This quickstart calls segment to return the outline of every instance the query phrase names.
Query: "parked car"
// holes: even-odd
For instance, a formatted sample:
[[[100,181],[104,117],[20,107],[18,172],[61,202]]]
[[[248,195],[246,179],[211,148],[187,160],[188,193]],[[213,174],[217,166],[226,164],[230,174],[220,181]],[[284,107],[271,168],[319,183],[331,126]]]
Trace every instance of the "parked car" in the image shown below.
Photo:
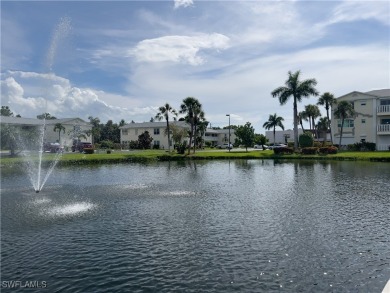
[[[266,145],[254,145],[254,148],[257,149],[267,150],[269,147]]]
[[[64,151],[64,147],[60,145],[60,144],[56,142],[57,143],[45,143],[44,146],[44,152],[57,153],[62,152]]]
[[[94,150],[94,146],[91,143],[87,142],[78,142],[74,143],[71,149],[72,149],[72,152],[78,151],[80,152],[84,152]]]
[[[232,149],[233,147],[233,146],[231,143],[230,145],[227,143],[225,143],[221,145],[216,146],[218,147],[216,148],[223,149]]]
[[[276,144],[268,147],[270,148],[268,149],[273,149],[283,147],[287,147],[287,145],[283,144]]]

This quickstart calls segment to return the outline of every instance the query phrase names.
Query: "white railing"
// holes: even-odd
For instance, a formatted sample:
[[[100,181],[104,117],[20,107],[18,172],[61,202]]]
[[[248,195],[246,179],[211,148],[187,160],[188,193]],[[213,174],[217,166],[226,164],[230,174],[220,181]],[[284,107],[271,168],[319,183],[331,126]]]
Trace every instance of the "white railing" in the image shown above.
[[[381,125],[377,125],[377,132],[390,132],[390,124],[379,124]]]
[[[390,105],[381,105],[377,107],[377,113],[385,113],[390,112]]]
[[[390,150],[389,147],[390,149],[390,145],[384,144],[378,144],[377,146],[377,150],[380,151],[385,151]]]

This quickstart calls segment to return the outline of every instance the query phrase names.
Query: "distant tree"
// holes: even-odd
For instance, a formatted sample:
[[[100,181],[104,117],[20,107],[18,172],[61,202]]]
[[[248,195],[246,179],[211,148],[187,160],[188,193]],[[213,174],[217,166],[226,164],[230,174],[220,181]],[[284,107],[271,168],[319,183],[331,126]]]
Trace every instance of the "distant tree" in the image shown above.
[[[148,131],[145,131],[145,132],[138,136],[138,144],[140,148],[145,149],[149,149],[151,148],[151,144],[153,140],[153,139],[150,135]]]
[[[13,117],[14,115],[14,114],[10,109],[8,106],[1,106],[0,115],[0,116],[4,116]]]
[[[273,141],[274,145],[276,143],[275,139],[276,133],[276,127],[279,127],[283,129],[281,130],[284,130],[284,126],[282,122],[283,120],[284,122],[284,118],[279,116],[278,117],[276,113],[272,115],[269,115],[268,121],[266,121],[263,125],[264,128],[268,130],[271,129],[273,129],[273,135],[274,139]]]
[[[254,129],[250,122],[248,122],[243,126],[238,126],[236,130],[235,129],[235,134],[237,137],[245,147],[246,149],[246,151],[248,151],[247,149],[249,146],[253,146],[255,136]]]
[[[305,132],[304,126],[303,125],[303,121],[308,121],[308,118],[305,112],[306,111],[302,111],[298,113],[298,118],[297,118],[299,123],[301,126],[303,132]]]
[[[100,119],[97,117],[89,116],[88,118],[90,122],[92,125],[91,136],[92,134],[92,142],[95,143],[100,142],[101,129],[100,124]]]
[[[329,93],[330,92],[325,92],[324,94],[319,97],[317,104],[318,105],[324,106],[326,110],[328,123],[329,123],[328,128],[330,131],[331,141],[333,145],[333,140],[331,126],[331,121],[329,115],[329,111],[330,107],[331,107],[337,103],[337,101],[333,94]]]
[[[309,120],[310,130],[314,132],[315,128],[315,119],[321,116],[321,113],[317,105],[314,105],[310,104],[305,106],[305,111],[304,111]]]
[[[154,118],[152,116],[150,119],[150,122],[154,122]]]
[[[53,130],[54,132],[58,131],[59,135],[59,137],[58,142],[60,143],[61,142],[60,137],[61,139],[61,130],[64,134],[66,129],[61,123],[56,123]]]
[[[353,110],[353,106],[350,102],[346,101],[342,101],[338,103],[336,108],[334,112],[334,116],[339,119],[341,120],[340,138],[339,143],[339,147],[341,147],[342,138],[345,119],[350,118],[352,118],[356,113],[354,109]]]
[[[124,119],[121,119],[120,123],[119,121],[119,127],[125,126],[127,124]]]
[[[254,140],[254,144],[261,145],[264,150],[264,145],[266,144],[268,140],[265,135],[261,134],[255,134]]]
[[[159,106],[159,111],[156,115],[155,118],[160,121],[165,118],[167,126],[168,145],[168,151],[170,152],[171,139],[170,138],[171,133],[170,133],[169,114],[172,114],[175,118],[177,115],[177,113],[175,109],[171,107],[168,103],[164,103],[166,104],[160,107]]]
[[[299,80],[300,74],[300,70],[293,73],[290,70],[288,73],[288,78],[285,83],[285,86],[281,86],[272,91],[271,95],[278,98],[281,105],[286,104],[290,97],[293,96],[293,108],[294,130],[294,149],[298,149],[298,119],[297,102],[301,102],[302,97],[308,97],[312,95],[316,96],[319,94],[315,88],[317,81],[314,79],[309,79],[302,81]]]
[[[316,126],[318,133],[322,133],[324,136],[324,144],[325,146],[327,130],[329,129],[329,122],[327,117],[321,117],[318,122]]]
[[[189,143],[188,156],[190,153],[190,149],[192,145],[195,133],[194,129],[195,129],[196,120],[197,120],[202,111],[202,106],[200,102],[195,98],[191,97],[186,97],[183,101],[180,107],[180,113],[185,114],[186,114],[185,121],[187,121],[190,125],[190,130],[189,135],[190,139]],[[195,143],[194,145],[194,153],[195,151]]]
[[[181,144],[183,140],[187,135],[187,130],[174,124],[170,125],[170,130],[174,144],[177,145]],[[167,132],[167,129],[165,129],[165,132]]]
[[[40,115],[35,116],[38,118],[36,119],[45,120],[43,119],[47,120],[51,120],[58,119],[54,116],[53,116],[49,113],[44,113]]]
[[[234,129],[234,130],[238,128],[238,126],[236,125],[230,125],[230,129]],[[225,126],[225,127],[222,128],[224,129],[229,129],[229,126]],[[218,129],[220,129],[219,127]]]

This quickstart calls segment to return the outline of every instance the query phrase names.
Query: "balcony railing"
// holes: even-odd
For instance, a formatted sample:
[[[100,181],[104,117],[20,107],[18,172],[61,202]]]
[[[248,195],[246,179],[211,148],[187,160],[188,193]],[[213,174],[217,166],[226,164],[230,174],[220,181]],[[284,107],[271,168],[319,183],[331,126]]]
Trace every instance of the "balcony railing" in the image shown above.
[[[390,105],[381,105],[377,107],[377,113],[390,113]]]
[[[377,125],[377,132],[380,133],[385,132],[389,132],[390,134],[390,124],[379,124],[381,125]]]

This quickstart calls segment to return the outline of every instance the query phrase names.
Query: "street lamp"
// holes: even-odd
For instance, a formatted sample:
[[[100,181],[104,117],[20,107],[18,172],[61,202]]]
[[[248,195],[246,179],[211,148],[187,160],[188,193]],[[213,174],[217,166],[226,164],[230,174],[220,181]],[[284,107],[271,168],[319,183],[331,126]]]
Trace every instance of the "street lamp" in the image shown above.
[[[227,114],[225,115],[229,117],[229,143],[228,148],[230,153],[231,146],[230,137],[230,114]]]

